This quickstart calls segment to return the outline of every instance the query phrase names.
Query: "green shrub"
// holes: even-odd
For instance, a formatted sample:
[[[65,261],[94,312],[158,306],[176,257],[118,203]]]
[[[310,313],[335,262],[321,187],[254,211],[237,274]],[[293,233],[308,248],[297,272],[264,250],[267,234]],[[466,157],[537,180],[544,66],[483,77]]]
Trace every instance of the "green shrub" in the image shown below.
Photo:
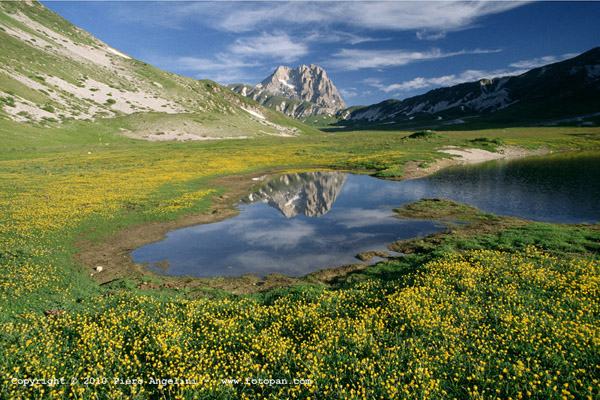
[[[16,106],[14,97],[8,96],[6,97],[0,97],[0,103],[4,103],[6,105],[10,107],[14,107]]]
[[[432,130],[424,130],[422,131],[418,131],[408,136],[408,138],[412,139],[429,138],[439,138],[444,136]]]

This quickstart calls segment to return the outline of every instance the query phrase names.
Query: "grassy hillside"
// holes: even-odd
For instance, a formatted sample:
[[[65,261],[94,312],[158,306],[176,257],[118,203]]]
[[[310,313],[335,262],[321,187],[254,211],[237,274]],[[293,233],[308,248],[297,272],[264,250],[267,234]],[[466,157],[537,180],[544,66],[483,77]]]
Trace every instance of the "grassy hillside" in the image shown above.
[[[100,119],[130,117],[122,119],[121,133],[134,137],[156,140],[166,139],[187,140],[214,137],[253,137],[258,135],[279,134],[288,135],[302,133],[306,128],[290,118],[283,117],[211,81],[187,78],[163,71],[113,49],[86,32],[74,26],[39,3],[19,1],[15,2],[0,2],[0,120],[9,120],[39,125],[57,124],[77,120],[92,121]],[[150,114],[148,118],[134,117]]]

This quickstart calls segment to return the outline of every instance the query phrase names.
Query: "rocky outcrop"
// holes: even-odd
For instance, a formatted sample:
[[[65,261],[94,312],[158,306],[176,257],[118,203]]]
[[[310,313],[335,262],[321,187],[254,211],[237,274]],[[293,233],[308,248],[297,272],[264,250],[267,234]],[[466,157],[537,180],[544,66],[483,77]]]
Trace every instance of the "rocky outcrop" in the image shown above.
[[[231,84],[227,86],[235,92],[252,99],[256,101],[262,105],[283,113],[296,119],[302,120],[308,117],[324,114],[334,115],[332,110],[307,101],[296,100],[275,95],[269,92],[250,85],[240,84]]]
[[[294,70],[285,66],[280,66],[268,77],[255,87],[241,83],[228,85],[230,89],[242,95],[253,99],[262,105],[278,111],[297,119],[302,120],[312,116],[323,115],[335,116],[339,111],[344,110],[346,106],[337,89],[321,67],[314,65],[302,65]]]
[[[301,214],[308,216],[321,216],[327,213],[341,191],[348,174],[341,172],[309,172],[283,175],[271,181],[260,189],[241,200],[241,204],[251,204],[261,201],[277,209],[288,218]]]
[[[347,108],[337,89],[322,68],[311,64],[310,66],[302,65],[293,70],[289,67],[283,66],[279,66],[272,75],[263,80],[257,87],[278,96],[293,99],[310,102],[335,112]]]

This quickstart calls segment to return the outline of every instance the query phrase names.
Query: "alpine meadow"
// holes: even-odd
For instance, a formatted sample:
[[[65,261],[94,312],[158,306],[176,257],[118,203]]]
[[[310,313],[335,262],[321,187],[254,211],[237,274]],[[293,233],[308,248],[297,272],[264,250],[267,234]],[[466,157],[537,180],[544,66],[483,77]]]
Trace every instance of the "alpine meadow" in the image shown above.
[[[64,2],[0,1],[0,399],[600,399],[600,31],[591,19],[600,4],[591,2],[206,2]],[[528,63],[509,44],[475,41],[513,17],[517,22],[535,12],[549,19],[571,12],[582,17],[577,34],[590,40],[567,44],[556,38],[554,57],[532,54]],[[169,242],[165,255],[151,246]]]

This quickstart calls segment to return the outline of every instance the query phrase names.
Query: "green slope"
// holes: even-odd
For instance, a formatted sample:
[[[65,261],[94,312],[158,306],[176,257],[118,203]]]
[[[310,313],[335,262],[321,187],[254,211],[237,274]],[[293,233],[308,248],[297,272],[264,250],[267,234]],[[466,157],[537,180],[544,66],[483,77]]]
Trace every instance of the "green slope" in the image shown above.
[[[293,135],[310,130],[293,120],[266,109],[251,100],[239,95],[212,81],[188,78],[169,73],[127,56],[73,25],[37,2],[0,2],[0,122],[9,120],[44,125],[79,120],[95,121],[99,119],[118,118],[124,122],[121,132],[132,137],[157,139],[170,138],[181,140],[201,138],[246,137],[269,134]],[[147,118],[135,117],[149,113],[153,115]]]

